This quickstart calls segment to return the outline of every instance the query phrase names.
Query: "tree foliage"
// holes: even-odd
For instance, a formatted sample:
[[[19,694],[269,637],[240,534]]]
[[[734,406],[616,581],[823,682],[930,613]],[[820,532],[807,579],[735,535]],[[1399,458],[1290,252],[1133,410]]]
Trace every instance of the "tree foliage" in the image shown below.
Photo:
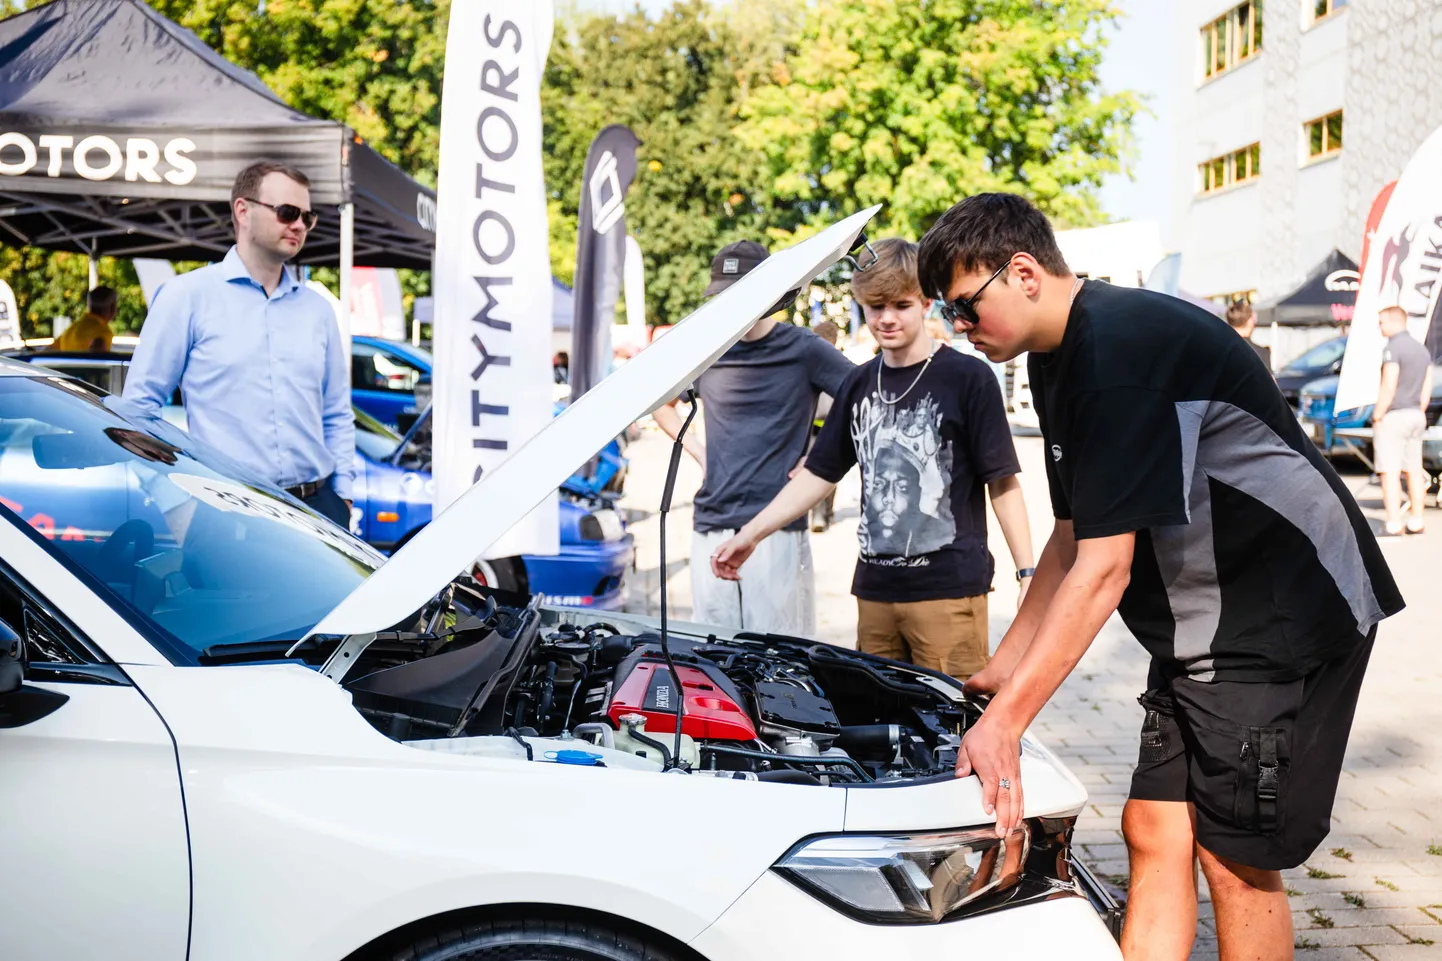
[[[1094,223],[1100,179],[1124,166],[1135,97],[1102,91],[1096,75],[1103,51],[1099,28],[1116,16],[1108,0],[736,0],[715,7],[704,0],[678,0],[652,19],[637,9],[622,17],[577,12],[575,0],[557,0],[560,16],[543,82],[544,151],[553,272],[565,282],[573,278],[582,169],[590,142],[603,125],[625,122],[641,139],[639,174],[626,201],[627,221],[645,256],[648,316],[653,323],[676,322],[699,303],[714,252],[736,238],[768,239],[777,247],[866,204],[884,203],[879,232],[917,236],[956,198],[983,189],[1022,191],[1064,224]],[[436,183],[441,88],[450,0],[148,0],[157,11],[186,27],[232,62],[253,71],[283,99],[300,110],[347,123],[382,154],[424,183]],[[0,248],[0,273],[16,290],[27,335],[47,333],[51,315],[77,315],[87,285],[84,256]],[[99,276],[122,292],[119,328],[138,328],[144,309],[132,266],[102,258]],[[402,271],[403,286],[411,296],[429,290],[429,276]],[[34,5],[40,0],[0,0],[0,9]],[[315,271],[334,287],[335,272]]]
[[[677,322],[696,306],[708,281],[710,259],[720,247],[736,239],[761,237],[775,214],[761,199],[764,174],[760,157],[734,136],[743,83],[751,81],[765,56],[744,61],[738,35],[701,0],[679,0],[657,18],[649,19],[638,9],[621,18],[590,16],[557,28],[546,69],[542,97],[546,180],[552,197],[553,268],[564,282],[574,267],[575,229],[585,157],[591,140],[606,124],[626,123],[640,139],[638,175],[626,198],[627,228],[638,240],[645,259],[648,318],[657,323]],[[568,252],[570,261],[554,255]]]
[[[810,7],[798,44],[772,83],[754,91],[742,107],[736,137],[765,157],[775,203],[793,203],[806,221],[826,220],[880,202],[882,229],[915,239],[954,201],[978,191],[1008,190],[1025,194],[1063,224],[1092,224],[1101,216],[1095,192],[1105,174],[1121,171],[1129,144],[1128,125],[1139,104],[1132,94],[1102,92],[1097,75],[1104,47],[1100,29],[1118,15],[1108,0],[822,0]]]

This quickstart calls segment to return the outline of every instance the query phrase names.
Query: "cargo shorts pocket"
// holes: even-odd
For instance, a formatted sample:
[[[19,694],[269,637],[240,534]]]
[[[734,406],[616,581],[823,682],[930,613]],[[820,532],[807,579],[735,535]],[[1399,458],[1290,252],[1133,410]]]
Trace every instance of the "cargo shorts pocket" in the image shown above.
[[[1285,810],[1287,785],[1291,759],[1288,732],[1285,728],[1272,726],[1242,726],[1216,722],[1204,726],[1193,721],[1189,731],[1194,744],[1189,772],[1189,795],[1198,810],[1210,820],[1250,833],[1271,837],[1279,832]]]
[[[1145,713],[1140,736],[1139,765],[1159,765],[1176,757],[1184,748],[1170,703],[1166,698],[1149,691],[1138,698],[1138,703],[1144,708]]]

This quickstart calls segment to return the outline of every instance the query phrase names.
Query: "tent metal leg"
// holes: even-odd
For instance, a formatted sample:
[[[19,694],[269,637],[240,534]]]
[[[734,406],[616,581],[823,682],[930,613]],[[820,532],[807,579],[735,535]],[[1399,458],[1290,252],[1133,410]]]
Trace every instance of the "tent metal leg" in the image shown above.
[[[94,290],[98,285],[98,257],[92,252],[88,258],[88,290]]]
[[[342,204],[340,210],[340,278],[339,285],[341,341],[345,356],[345,368],[348,377],[351,366],[351,293],[354,258],[355,209],[354,202]]]

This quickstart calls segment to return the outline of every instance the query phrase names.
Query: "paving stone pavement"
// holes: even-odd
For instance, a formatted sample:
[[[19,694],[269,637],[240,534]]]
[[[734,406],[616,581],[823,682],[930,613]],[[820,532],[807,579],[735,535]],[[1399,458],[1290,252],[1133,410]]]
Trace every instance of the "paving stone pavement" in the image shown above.
[[[1305,865],[1285,873],[1301,960],[1404,961],[1442,958],[1442,666],[1438,625],[1442,620],[1442,513],[1429,510],[1430,535],[1383,541],[1383,549],[1410,606],[1382,626],[1363,690],[1334,810],[1332,835]],[[1096,872],[1124,885],[1128,868],[1119,821],[1136,755],[1141,711],[1135,700],[1146,680],[1146,655],[1118,620],[1114,618],[1035,724],[1034,731],[1067,762],[1089,791],[1089,803],[1078,822],[1075,839],[1083,858]],[[853,472],[838,489],[836,525],[811,539],[816,568],[819,639],[853,645],[856,606],[848,591],[855,557],[859,477]],[[631,578],[628,608],[655,613],[659,582],[659,536],[655,511],[664,477],[669,441],[648,424],[627,452],[632,462],[625,501],[637,541],[637,569]],[[667,533],[672,611],[682,620],[690,614],[689,554],[691,530],[690,504],[701,475],[689,458],[683,462]],[[1039,437],[1016,438],[1037,551],[1051,527]],[[990,603],[992,644],[1001,638],[1017,603],[1011,563],[993,517],[992,541],[998,573]],[[1194,959],[1217,957],[1211,908],[1204,886]],[[1354,471],[1343,477],[1372,517],[1380,514],[1380,490],[1363,474]]]

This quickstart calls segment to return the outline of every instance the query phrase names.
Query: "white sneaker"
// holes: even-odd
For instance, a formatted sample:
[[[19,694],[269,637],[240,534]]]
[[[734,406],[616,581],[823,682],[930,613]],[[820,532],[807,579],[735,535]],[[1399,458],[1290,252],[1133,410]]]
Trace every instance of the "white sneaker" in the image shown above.
[[[1389,522],[1384,523],[1383,536],[1392,537],[1397,537],[1402,535],[1403,531],[1403,525],[1399,522]]]
[[[1422,534],[1425,530],[1425,526],[1423,520],[1413,517],[1409,517],[1406,523],[1405,529],[1408,534]]]

